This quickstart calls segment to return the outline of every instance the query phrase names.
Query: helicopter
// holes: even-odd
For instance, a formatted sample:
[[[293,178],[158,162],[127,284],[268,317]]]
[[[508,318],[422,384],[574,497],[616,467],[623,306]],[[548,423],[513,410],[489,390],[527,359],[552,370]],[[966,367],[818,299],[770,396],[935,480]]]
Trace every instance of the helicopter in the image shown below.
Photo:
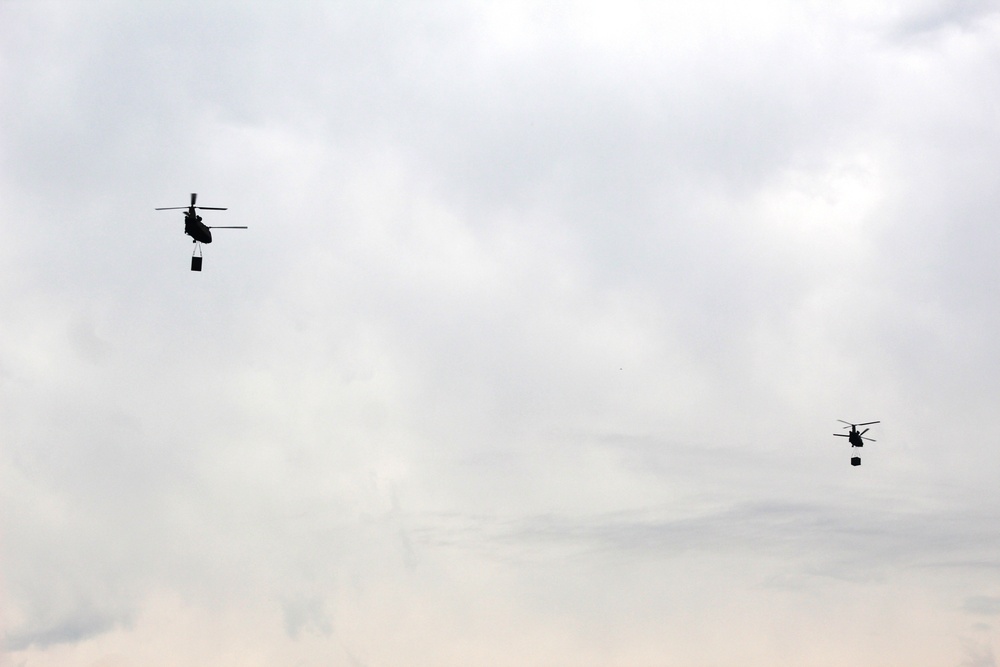
[[[841,423],[846,424],[843,428],[851,427],[848,434],[835,433],[834,435],[838,437],[846,437],[848,438],[852,448],[858,447],[859,448],[864,446],[864,441],[876,442],[875,440],[863,436],[871,429],[865,428],[862,432],[857,430],[859,426],[868,426],[880,423],[879,421],[855,424],[838,419]],[[862,463],[859,456],[854,456],[851,460],[851,465],[858,466]]]
[[[226,208],[214,207],[196,206],[197,193],[191,193],[191,201],[189,206],[156,208],[155,210],[171,210],[186,209],[185,216],[185,234],[191,236],[196,245],[195,250],[196,255],[192,255],[192,271],[201,271],[201,259],[199,243],[212,243],[212,236],[211,229],[225,228],[232,229],[247,229],[247,226],[207,226],[202,221],[202,217],[194,212],[198,209],[207,210],[227,210]]]

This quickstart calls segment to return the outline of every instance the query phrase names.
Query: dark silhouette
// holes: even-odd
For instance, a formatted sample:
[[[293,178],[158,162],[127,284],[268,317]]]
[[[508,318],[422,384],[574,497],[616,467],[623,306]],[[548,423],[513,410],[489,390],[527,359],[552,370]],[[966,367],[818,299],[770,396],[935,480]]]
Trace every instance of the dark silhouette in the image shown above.
[[[848,438],[852,448],[857,447],[864,447],[864,441],[876,442],[875,440],[863,436],[871,429],[867,428],[859,432],[857,429],[858,426],[868,426],[881,423],[878,421],[856,424],[837,419],[848,426],[842,428],[850,428],[850,432],[847,434],[836,433],[835,436]],[[851,460],[852,466],[859,466],[861,462],[860,456],[854,456]]]
[[[196,209],[207,210],[227,210],[227,208],[196,206],[197,193],[192,193],[190,206],[157,208],[154,210],[173,210],[186,209],[185,216],[185,234],[191,236],[195,244],[202,243],[208,244],[212,242],[211,229],[223,228],[236,229],[247,229],[247,226],[206,226],[202,221],[202,217],[196,214]],[[192,271],[200,271],[202,258],[197,244],[195,250],[197,254],[192,256]]]

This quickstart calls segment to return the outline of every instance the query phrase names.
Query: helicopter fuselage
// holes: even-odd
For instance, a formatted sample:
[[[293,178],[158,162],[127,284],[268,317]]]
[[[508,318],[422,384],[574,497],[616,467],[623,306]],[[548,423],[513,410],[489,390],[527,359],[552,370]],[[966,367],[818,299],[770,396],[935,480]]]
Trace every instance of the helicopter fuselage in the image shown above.
[[[192,210],[185,213],[185,234],[191,236],[195,242],[199,242],[209,244],[212,242],[212,235],[209,227],[203,224],[202,218]]]
[[[861,436],[856,429],[852,429],[849,435],[849,441],[852,447],[863,447],[863,441]]]

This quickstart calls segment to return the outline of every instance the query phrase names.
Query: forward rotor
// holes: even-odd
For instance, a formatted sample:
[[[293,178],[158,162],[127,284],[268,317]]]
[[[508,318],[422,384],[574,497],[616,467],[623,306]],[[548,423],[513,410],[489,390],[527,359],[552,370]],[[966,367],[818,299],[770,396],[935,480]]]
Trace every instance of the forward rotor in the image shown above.
[[[837,419],[847,426],[841,427],[845,429],[850,428],[856,430],[860,426],[868,426],[880,423],[880,421],[876,421],[856,424]],[[862,435],[871,429],[866,428],[863,432],[862,430],[859,435]]]
[[[187,209],[192,211],[196,209],[205,210],[227,210],[227,208],[221,207],[214,207],[196,206],[197,193],[191,193],[191,202],[189,206],[171,207],[156,208],[155,210],[170,210]]]

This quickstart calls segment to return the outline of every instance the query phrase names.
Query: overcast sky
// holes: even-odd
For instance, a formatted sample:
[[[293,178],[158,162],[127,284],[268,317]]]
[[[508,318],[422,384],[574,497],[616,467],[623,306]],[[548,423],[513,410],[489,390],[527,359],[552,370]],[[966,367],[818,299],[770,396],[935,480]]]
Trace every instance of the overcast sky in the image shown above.
[[[1000,262],[1000,3],[987,1],[813,2],[771,0],[650,2],[171,2],[0,0],[0,554],[3,667],[385,666],[827,666],[996,667],[1000,641]],[[197,274],[179,210],[197,191],[207,224],[250,226],[216,232]],[[836,420],[878,421],[864,450],[851,450]]]

